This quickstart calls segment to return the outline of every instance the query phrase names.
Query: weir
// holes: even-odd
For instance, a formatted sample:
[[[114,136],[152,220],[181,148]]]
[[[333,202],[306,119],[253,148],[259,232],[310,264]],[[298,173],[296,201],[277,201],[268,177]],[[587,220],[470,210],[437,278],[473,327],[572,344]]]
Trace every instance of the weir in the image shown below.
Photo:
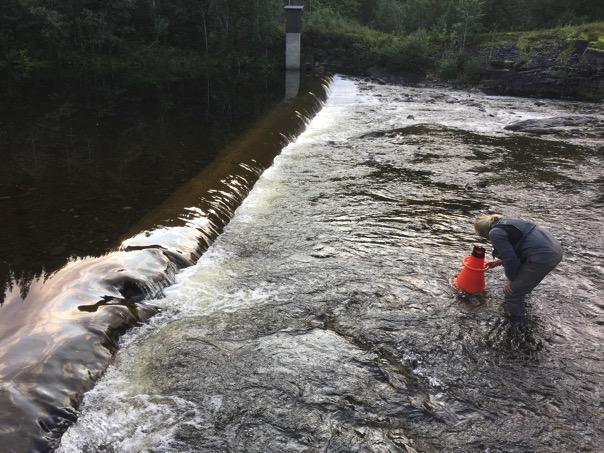
[[[393,86],[335,77],[325,104],[297,139],[288,144],[254,186],[223,232],[193,268],[188,269],[160,302],[162,313],[146,327],[127,333],[115,364],[84,398],[78,420],[62,437],[60,452],[131,451],[133,446],[160,452],[403,451],[433,452],[448,451],[596,451],[602,440],[598,395],[603,381],[600,298],[602,253],[592,242],[601,209],[601,173],[603,157],[595,140],[588,146],[573,145],[572,140],[544,140],[505,131],[503,114],[513,108],[510,121],[555,108],[574,110],[577,104],[548,102],[537,107],[532,100],[499,98],[450,90]],[[514,337],[502,321],[501,272],[493,270],[480,304],[460,303],[448,280],[459,271],[459,257],[467,254],[476,214],[489,208],[531,217],[551,226],[568,247],[564,262],[532,296],[534,342],[524,350],[514,349]]]
[[[11,451],[47,451],[56,447],[61,435],[76,418],[76,410],[83,395],[103,373],[117,349],[117,340],[129,327],[144,322],[158,310],[144,300],[162,297],[163,289],[173,283],[178,270],[194,263],[220,233],[258,178],[286,144],[303,130],[307,122],[321,107],[326,95],[327,80],[315,80],[302,95],[279,104],[246,132],[226,146],[214,161],[136,225],[118,250],[97,258],[75,259],[54,274],[34,281],[25,295],[17,285],[8,289],[0,320],[0,433],[4,447]]]

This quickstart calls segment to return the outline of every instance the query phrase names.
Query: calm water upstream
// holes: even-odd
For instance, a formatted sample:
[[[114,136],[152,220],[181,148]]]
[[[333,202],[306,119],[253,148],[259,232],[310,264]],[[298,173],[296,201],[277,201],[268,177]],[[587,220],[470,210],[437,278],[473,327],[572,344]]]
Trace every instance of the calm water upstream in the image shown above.
[[[123,335],[115,361],[85,398],[59,445],[59,452],[208,451],[422,451],[598,451],[604,443],[602,412],[604,295],[603,198],[604,187],[602,142],[595,139],[536,138],[502,130],[505,125],[520,119],[572,114],[604,115],[602,105],[494,97],[458,91],[385,86],[336,77],[321,111],[263,174],[224,230],[196,264],[179,272],[164,296],[149,303],[160,311],[148,322]],[[491,210],[534,220],[549,227],[563,243],[566,258],[530,298],[530,341],[519,344],[502,319],[501,269],[489,273],[489,293],[479,300],[463,301],[448,286],[476,239],[472,226],[475,215]],[[168,250],[182,250],[196,238],[185,228],[155,237],[152,232],[125,243],[126,247],[159,242]],[[188,212],[186,226],[203,230],[200,223],[238,193],[242,179],[229,179],[218,203]],[[168,200],[165,212],[180,204]]]
[[[246,80],[221,75],[208,79],[151,88],[141,93],[117,85],[90,93],[93,87],[64,94],[46,93],[0,103],[0,202],[0,304],[4,298],[6,285],[17,283],[26,294],[32,279],[50,274],[65,264],[70,257],[98,255],[120,244],[119,238],[174,191],[211,162],[225,145],[283,98],[283,78]]]

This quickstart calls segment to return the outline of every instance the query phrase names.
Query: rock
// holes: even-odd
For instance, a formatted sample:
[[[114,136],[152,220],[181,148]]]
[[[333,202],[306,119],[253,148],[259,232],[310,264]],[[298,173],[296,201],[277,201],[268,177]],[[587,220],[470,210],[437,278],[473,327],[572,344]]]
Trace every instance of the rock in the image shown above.
[[[335,257],[337,253],[335,249],[333,247],[325,246],[321,246],[321,245],[315,247],[313,252],[309,255],[312,257],[320,259]]]
[[[415,116],[413,115],[409,115],[408,114],[407,119],[412,120],[416,119],[415,118]]]
[[[377,138],[384,137],[382,136],[386,135],[386,131],[372,131],[358,136],[358,139]]]
[[[542,135],[558,135],[574,137],[601,137],[604,132],[604,119],[591,116],[562,116],[548,118],[530,119],[517,122],[505,126],[504,130]]]
[[[587,48],[584,52],[582,56],[586,63],[592,66],[601,68],[604,67],[604,50],[593,48]]]
[[[489,66],[480,85],[482,90],[488,94],[554,98],[571,98],[598,101],[604,98],[604,51],[587,47],[588,42],[583,39],[567,42],[543,41],[527,49],[518,49],[516,45],[499,45],[488,49]]]

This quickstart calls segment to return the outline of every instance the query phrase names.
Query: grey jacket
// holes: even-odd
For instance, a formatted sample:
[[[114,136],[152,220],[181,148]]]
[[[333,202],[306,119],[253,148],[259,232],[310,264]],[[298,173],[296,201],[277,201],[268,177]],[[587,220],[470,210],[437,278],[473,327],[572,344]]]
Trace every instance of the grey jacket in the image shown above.
[[[497,258],[502,259],[507,279],[514,280],[518,274],[521,264],[525,262],[536,263],[554,267],[562,260],[562,251],[560,243],[553,235],[543,228],[533,223],[518,219],[511,219],[503,218],[492,225],[489,236],[494,248],[493,255]]]

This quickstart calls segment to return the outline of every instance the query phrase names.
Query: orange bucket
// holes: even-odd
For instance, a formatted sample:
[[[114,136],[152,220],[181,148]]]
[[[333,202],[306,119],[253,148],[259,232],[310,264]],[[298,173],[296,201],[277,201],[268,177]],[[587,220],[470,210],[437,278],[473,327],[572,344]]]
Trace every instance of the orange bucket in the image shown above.
[[[454,280],[454,284],[455,288],[465,293],[472,295],[478,295],[483,293],[486,289],[485,272],[488,268],[485,258],[485,250],[483,247],[475,246],[471,255],[468,256],[462,261],[463,267],[458,275]]]

